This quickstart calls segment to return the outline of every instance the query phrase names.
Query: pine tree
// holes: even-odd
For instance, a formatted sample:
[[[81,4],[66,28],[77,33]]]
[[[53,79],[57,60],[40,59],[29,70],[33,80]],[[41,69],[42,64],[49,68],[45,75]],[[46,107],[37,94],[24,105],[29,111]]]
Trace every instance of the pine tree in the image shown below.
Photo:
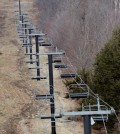
[[[96,57],[94,69],[95,69],[94,74],[94,89],[96,93],[100,94],[101,97],[112,106],[117,110],[119,110],[120,106],[120,29],[117,29],[113,34],[110,40],[106,43],[104,47]]]

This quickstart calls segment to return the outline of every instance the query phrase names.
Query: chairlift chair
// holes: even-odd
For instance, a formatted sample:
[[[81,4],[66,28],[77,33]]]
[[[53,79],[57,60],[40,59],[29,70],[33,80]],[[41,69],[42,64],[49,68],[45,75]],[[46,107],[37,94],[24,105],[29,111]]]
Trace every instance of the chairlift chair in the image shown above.
[[[83,88],[83,84],[74,84],[70,84],[68,88],[68,90],[73,89],[73,90],[76,89],[80,89],[84,91],[80,92],[82,91],[78,92],[77,90],[77,93],[75,93],[69,92],[68,95],[70,98],[88,98],[89,94],[89,88],[86,88],[86,86],[88,85],[84,84],[84,90]],[[82,85],[82,87],[80,86]]]
[[[42,43],[46,43],[45,42],[43,39],[38,42],[39,44],[40,47]]]
[[[91,117],[93,118],[93,120],[97,122],[107,122],[108,120],[108,115],[95,115]]]
[[[99,115],[101,114],[97,115],[93,115],[92,117],[94,121],[98,122],[102,122],[106,121],[107,123],[108,118],[108,114],[106,112],[108,111],[108,107],[104,105],[100,105],[100,101],[98,95],[97,98],[97,104],[95,105],[90,105],[90,104],[87,106],[82,106],[82,110],[85,111],[91,111],[89,112],[95,111],[102,112],[103,111],[107,111],[103,113],[105,114],[103,114]]]
[[[71,98],[73,99],[78,98],[87,98],[89,94],[88,92],[83,92],[81,93],[68,93],[70,99]]]
[[[42,42],[44,43],[40,43],[40,46],[51,46],[51,43],[50,43]]]
[[[53,63],[58,63],[62,62],[61,59],[53,59]]]
[[[29,69],[42,69],[42,67],[38,66],[34,66],[36,67],[29,67]]]
[[[63,64],[56,64],[55,63],[54,68],[67,68],[67,65]]]
[[[38,100],[45,99],[49,99],[53,98],[53,96],[49,94],[45,94],[47,95],[36,95],[35,99]]]
[[[45,76],[34,76],[36,77],[32,77],[32,79],[40,80],[41,79],[47,79],[47,77]]]
[[[34,45],[22,45],[22,47],[32,47]]]
[[[31,61],[26,61],[26,63],[35,63],[39,61],[37,60],[29,60]]]
[[[76,74],[72,73],[64,73],[59,76],[62,78],[75,78],[76,76]]]
[[[71,84],[67,87],[70,89],[76,88],[74,89],[78,88],[81,88],[85,90],[87,89],[88,91],[89,88],[87,84],[81,83],[77,83],[75,84]]]

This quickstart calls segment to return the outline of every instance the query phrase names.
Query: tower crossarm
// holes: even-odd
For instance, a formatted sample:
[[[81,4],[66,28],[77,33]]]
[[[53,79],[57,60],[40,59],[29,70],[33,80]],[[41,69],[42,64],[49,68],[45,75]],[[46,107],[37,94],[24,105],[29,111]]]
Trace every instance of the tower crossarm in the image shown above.
[[[114,112],[111,110],[101,110],[97,111],[81,111],[75,112],[77,111],[69,112],[62,112],[61,115],[64,116],[79,116],[92,115],[106,115],[111,114]]]

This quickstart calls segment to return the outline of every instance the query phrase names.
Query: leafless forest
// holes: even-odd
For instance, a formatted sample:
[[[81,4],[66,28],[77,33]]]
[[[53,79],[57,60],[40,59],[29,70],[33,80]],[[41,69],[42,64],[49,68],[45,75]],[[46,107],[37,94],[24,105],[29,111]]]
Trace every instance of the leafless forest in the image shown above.
[[[67,54],[71,60],[72,64],[78,68],[78,69],[83,68],[91,68],[94,61],[95,56],[102,47],[106,41],[110,38],[112,32],[115,28],[119,27],[120,21],[120,0],[37,0],[36,3],[38,5],[39,13],[39,18],[38,20],[39,28],[48,33],[48,37],[53,40],[51,41],[60,48],[65,50]]]

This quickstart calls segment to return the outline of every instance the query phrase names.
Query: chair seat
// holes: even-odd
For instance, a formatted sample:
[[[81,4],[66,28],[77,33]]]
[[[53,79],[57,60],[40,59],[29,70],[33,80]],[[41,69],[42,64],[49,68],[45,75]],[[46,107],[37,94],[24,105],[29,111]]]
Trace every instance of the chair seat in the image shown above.
[[[53,97],[49,94],[45,94],[47,95],[36,95],[35,99],[37,100],[44,99],[51,99]]]
[[[68,74],[67,73],[59,75],[62,77],[60,78],[69,78],[76,77],[76,74],[70,73]]]
[[[61,64],[58,64],[54,65],[54,68],[67,68],[67,65]]]
[[[32,79],[47,79],[47,77],[45,76],[34,76],[36,77],[32,77]]]
[[[69,93],[69,97],[72,98],[87,98],[88,97],[88,93],[87,92],[85,93]]]

